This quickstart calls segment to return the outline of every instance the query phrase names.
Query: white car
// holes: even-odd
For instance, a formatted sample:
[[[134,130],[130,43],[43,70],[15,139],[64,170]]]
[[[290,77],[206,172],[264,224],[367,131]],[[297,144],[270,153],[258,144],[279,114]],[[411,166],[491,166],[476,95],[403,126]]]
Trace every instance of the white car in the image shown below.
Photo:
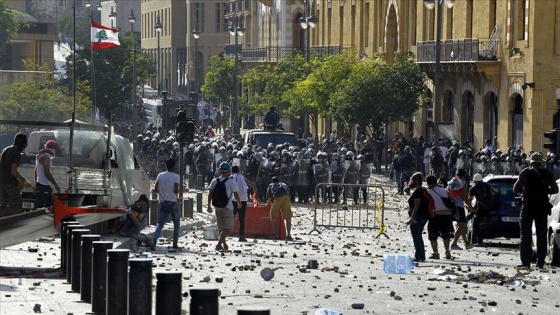
[[[547,250],[548,262],[553,266],[560,266],[560,193],[555,194],[551,195],[549,201],[553,205],[551,213],[548,217],[547,226],[547,242],[548,246]],[[535,226],[533,223],[533,250],[536,254],[536,237]],[[556,180],[557,184],[560,185],[560,180]]]

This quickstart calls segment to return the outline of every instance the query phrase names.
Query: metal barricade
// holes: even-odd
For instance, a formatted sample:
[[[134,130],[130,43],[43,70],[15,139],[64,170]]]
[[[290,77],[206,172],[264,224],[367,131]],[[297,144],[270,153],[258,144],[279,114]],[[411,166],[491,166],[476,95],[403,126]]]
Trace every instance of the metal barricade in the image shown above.
[[[310,234],[315,231],[319,233],[318,227],[322,227],[329,228],[334,227],[378,230],[377,238],[383,235],[389,238],[386,233],[386,227],[384,223],[384,208],[385,195],[384,190],[380,185],[364,184],[322,183],[316,185],[315,192],[314,225],[312,230],[307,234]]]

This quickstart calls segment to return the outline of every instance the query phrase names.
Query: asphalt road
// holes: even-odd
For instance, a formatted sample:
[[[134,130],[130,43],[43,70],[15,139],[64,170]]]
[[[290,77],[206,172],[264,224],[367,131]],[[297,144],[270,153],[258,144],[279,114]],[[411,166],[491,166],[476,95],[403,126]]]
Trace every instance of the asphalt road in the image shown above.
[[[164,243],[153,252],[154,288],[154,309],[155,305],[155,273],[163,271],[178,271],[182,272],[183,310],[189,310],[191,288],[218,288],[221,294],[219,301],[220,314],[236,314],[242,308],[269,308],[272,314],[320,314],[324,308],[346,314],[436,314],[492,312],[499,314],[551,314],[560,312],[560,280],[559,269],[550,268],[545,272],[534,270],[521,274],[514,267],[519,264],[518,240],[489,240],[489,247],[452,252],[453,259],[427,260],[407,275],[387,274],[383,271],[383,255],[391,253],[413,253],[410,234],[406,225],[406,196],[398,196],[385,178],[375,176],[373,182],[385,188],[385,212],[386,236],[376,238],[378,230],[343,228],[319,228],[320,233],[307,234],[313,229],[313,206],[296,204],[294,210],[293,242],[252,239],[245,243],[238,242],[236,238],[229,238],[230,252],[222,253],[213,250],[216,242],[205,240],[203,228],[190,229],[181,236],[181,245],[186,247],[183,252],[169,253]],[[59,238],[52,241],[38,241],[21,244],[0,251],[0,314],[33,314],[34,304],[40,304],[43,313],[60,314],[84,314],[91,311],[91,305],[79,301],[79,294],[70,292],[70,285],[59,275]],[[274,278],[266,282],[260,275],[261,270],[268,267],[274,270]],[[45,278],[31,278],[21,272],[40,271]],[[307,269],[309,260],[317,260],[318,269]],[[28,252],[29,247],[38,248],[38,252]],[[192,221],[185,221],[183,225],[193,225]],[[208,223],[207,217],[197,217]],[[428,245],[426,231],[423,237]],[[124,240],[116,238],[119,244]],[[356,308],[362,303],[363,309]]]

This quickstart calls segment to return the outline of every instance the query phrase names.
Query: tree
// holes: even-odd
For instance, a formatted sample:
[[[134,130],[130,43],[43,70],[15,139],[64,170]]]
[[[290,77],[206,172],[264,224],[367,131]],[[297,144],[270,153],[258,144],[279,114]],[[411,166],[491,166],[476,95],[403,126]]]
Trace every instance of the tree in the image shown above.
[[[120,46],[112,49],[97,51],[93,53],[93,59],[94,79],[93,86],[95,91],[94,98],[96,106],[105,118],[110,113],[123,113],[124,104],[131,104],[132,86],[133,50],[135,38],[132,33],[119,34]],[[77,49],[76,52],[76,82],[86,82],[91,89],[91,69],[90,65],[91,55],[91,47],[89,31],[90,27],[89,22],[82,19],[82,22],[77,23],[76,38]],[[154,75],[152,63],[146,55],[139,53],[137,55],[137,82],[142,83]],[[68,88],[71,88],[73,74],[72,71],[72,54],[67,59],[66,67],[68,75]]]
[[[222,104],[228,103],[232,95],[233,87],[234,59],[230,58],[225,58],[219,55],[214,55],[209,58],[208,72],[206,74],[204,83],[201,87],[201,90],[206,99]]]
[[[297,117],[303,112],[308,113],[315,127],[317,133],[319,115],[326,117],[331,117],[332,113],[328,102],[331,97],[343,80],[347,78],[351,71],[352,67],[357,61],[355,57],[355,52],[351,50],[347,50],[344,54],[326,56],[323,60],[317,59],[313,59],[313,69],[308,77],[295,83],[294,87],[284,93],[284,99],[290,103],[289,113]],[[317,139],[318,135],[316,132],[315,136]]]
[[[36,72],[31,79],[25,79],[9,85],[0,86],[0,119],[8,119],[35,120],[59,122],[70,119],[73,108],[73,98],[68,88],[58,85],[53,73],[47,65],[38,66],[25,62],[27,70]],[[76,114],[76,119],[86,121],[90,121],[91,115],[88,99],[89,89],[87,85],[79,84],[76,90],[77,95]]]
[[[357,124],[361,126],[371,126],[375,129],[384,124],[407,120],[418,110],[420,97],[424,90],[424,74],[417,65],[402,55],[397,55],[393,64],[386,64],[379,56],[356,63],[347,79],[343,80],[339,87],[329,100],[329,105],[334,116],[339,117],[348,124]]]
[[[23,21],[19,18],[19,14],[11,9],[6,5],[5,0],[0,0],[0,53],[4,50],[7,44],[15,37],[21,26],[25,26],[24,25]]]

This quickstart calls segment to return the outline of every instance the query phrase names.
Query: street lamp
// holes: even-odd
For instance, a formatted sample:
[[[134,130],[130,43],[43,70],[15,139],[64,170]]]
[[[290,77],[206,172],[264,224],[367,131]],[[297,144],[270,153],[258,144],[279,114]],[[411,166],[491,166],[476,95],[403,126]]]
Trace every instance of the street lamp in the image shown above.
[[[442,11],[442,4],[445,3],[448,8],[452,8],[456,0],[424,0],[425,7],[429,10],[434,9],[437,2],[436,31],[435,55],[434,84],[434,88],[435,100],[432,108],[432,112],[434,133],[434,141],[439,139],[438,114],[439,113],[438,108],[441,104],[441,45]]]
[[[135,37],[134,33],[134,23],[137,22],[132,8],[131,12],[128,18],[131,28],[131,32],[134,41],[133,56],[132,87],[133,87],[132,98],[132,133],[133,147],[135,152],[137,151],[138,145],[136,137],[138,133],[137,128],[137,94],[137,68],[136,70],[137,64],[136,35]]]
[[[240,120],[238,116],[239,109],[239,105],[238,98],[239,100],[238,77],[238,54],[240,53],[238,45],[239,45],[239,36],[244,36],[245,29],[242,23],[240,14],[235,14],[233,21],[230,22],[229,29],[230,35],[234,36],[235,38],[234,74],[233,77],[234,99],[231,115],[230,119],[231,119],[232,130],[233,134],[240,134]]]
[[[117,16],[117,12],[113,10],[113,7],[111,7],[111,10],[109,14],[109,17],[111,21],[111,27],[113,28],[114,26],[114,22]]]
[[[306,32],[306,59],[308,63],[310,60],[310,32],[311,28],[315,28],[318,22],[318,18],[317,17],[312,9],[316,5],[314,0],[310,6],[309,0],[305,0],[304,7],[304,16],[300,17],[299,22],[301,26]],[[303,116],[304,120],[304,126],[302,136],[307,133],[307,131],[309,128],[309,117],[306,111]]]
[[[158,92],[158,96],[161,95],[161,91],[160,64],[161,64],[160,59],[160,33],[162,32],[163,26],[160,20],[160,17],[158,13],[157,18],[157,20],[155,25],[154,28],[157,34],[157,76]]]
[[[192,34],[195,40],[195,68],[194,66],[195,72],[195,92],[198,93],[199,91],[199,85],[198,81],[199,71],[198,72],[199,67],[198,60],[198,40],[200,37],[201,32],[199,31],[198,26],[198,22],[196,26],[196,27],[192,32]]]
[[[314,0],[311,6],[309,5],[309,1],[305,0],[304,7],[304,16],[300,17],[299,22],[301,26],[306,32],[306,58],[309,63],[310,59],[310,28],[315,28],[318,22],[318,19],[314,12],[312,12],[312,8],[315,5]]]

